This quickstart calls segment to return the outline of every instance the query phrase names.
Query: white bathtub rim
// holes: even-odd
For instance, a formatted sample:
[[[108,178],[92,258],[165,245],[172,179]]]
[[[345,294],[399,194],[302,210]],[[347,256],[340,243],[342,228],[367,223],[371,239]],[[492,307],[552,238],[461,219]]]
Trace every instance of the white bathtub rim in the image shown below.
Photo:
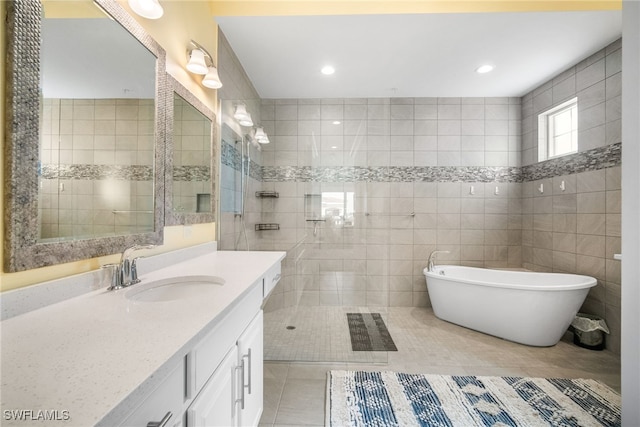
[[[589,276],[565,273],[551,273],[545,272],[523,271],[489,269],[456,265],[438,265],[431,273],[426,267],[423,271],[426,278],[430,277],[449,282],[462,283],[470,285],[522,290],[533,291],[563,291],[590,288],[597,285],[597,279]],[[546,276],[557,276],[570,277],[577,282],[569,284],[533,285],[513,283],[501,283],[497,281],[489,282],[485,281],[464,279],[454,276],[440,275],[439,271],[444,270],[445,272],[453,268],[459,268],[477,270],[485,270],[508,276],[522,274]]]

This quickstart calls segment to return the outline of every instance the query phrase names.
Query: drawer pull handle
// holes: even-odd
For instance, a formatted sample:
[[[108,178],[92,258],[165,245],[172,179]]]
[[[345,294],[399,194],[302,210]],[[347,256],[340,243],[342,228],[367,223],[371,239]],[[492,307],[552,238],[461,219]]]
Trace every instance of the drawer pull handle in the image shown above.
[[[158,422],[153,422],[155,421],[148,422],[147,427],[166,427],[169,421],[172,416],[172,412],[170,410],[162,419],[162,420]]]
[[[252,369],[252,363],[251,348],[249,348],[247,354],[243,355],[243,366],[244,364],[244,359],[247,358],[248,362],[248,384],[244,386],[244,375],[243,378],[243,386],[247,388],[248,388],[248,394],[252,394],[252,377],[251,373]]]
[[[272,282],[278,281],[281,277],[281,274],[279,273],[272,278]]]
[[[240,371],[240,390],[241,394],[239,399],[236,399],[235,403],[239,402],[242,410],[246,409],[245,408],[245,392],[244,381],[245,363],[244,358],[243,356],[241,364],[242,365],[234,367],[235,371]]]

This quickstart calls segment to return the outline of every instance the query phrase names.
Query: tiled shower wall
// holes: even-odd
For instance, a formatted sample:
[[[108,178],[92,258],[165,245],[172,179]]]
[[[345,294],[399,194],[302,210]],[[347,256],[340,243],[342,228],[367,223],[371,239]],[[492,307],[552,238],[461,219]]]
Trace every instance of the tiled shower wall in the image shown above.
[[[244,161],[246,165],[247,149],[246,136],[252,129],[240,126],[233,117],[235,106],[239,103],[245,104],[256,125],[260,123],[260,100],[256,91],[223,33],[219,31],[218,44],[218,70],[223,86],[217,93],[221,102],[221,120],[223,124],[221,131],[221,146],[218,151],[221,155],[221,178],[219,186],[220,202],[218,230],[218,247],[223,250],[259,250],[254,224],[260,222],[261,210],[261,201],[255,197],[255,192],[262,189],[261,174],[262,153],[254,145],[249,145],[252,174],[248,177],[242,177],[241,157],[244,149]],[[241,181],[248,184],[246,200],[243,201]],[[239,216],[244,201],[244,218]]]
[[[153,183],[152,179],[155,111],[153,99],[44,99],[41,128],[42,132],[41,157],[41,185],[39,211],[42,238],[105,235],[149,231],[153,226]]]
[[[533,270],[585,274],[598,279],[598,285],[590,291],[582,311],[604,317],[611,330],[606,347],[618,353],[620,349],[620,327],[621,295],[620,262],[612,258],[615,253],[621,253],[621,189],[620,170],[621,130],[621,40],[612,44],[522,97],[523,117],[523,177],[525,181],[522,187],[522,253],[523,267]],[[578,99],[579,140],[579,154],[537,164],[537,114],[576,95]]]
[[[269,301],[269,308],[303,305],[423,306],[429,304],[422,270],[432,249],[448,250],[451,254],[441,256],[440,261],[491,267],[521,267],[521,188],[519,172],[520,146],[520,98],[378,98],[372,99],[262,100],[262,123],[273,141],[263,150],[263,188],[278,191],[280,198],[262,202],[263,221],[280,224],[281,230],[262,232],[260,249],[288,250],[288,262],[295,274],[286,277]],[[354,201],[352,224],[331,220],[315,224],[305,220],[305,195],[327,192],[353,193]]]

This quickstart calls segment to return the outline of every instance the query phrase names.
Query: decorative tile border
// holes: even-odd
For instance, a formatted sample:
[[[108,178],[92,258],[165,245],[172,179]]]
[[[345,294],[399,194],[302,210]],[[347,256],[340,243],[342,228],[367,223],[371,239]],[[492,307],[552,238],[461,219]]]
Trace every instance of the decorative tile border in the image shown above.
[[[521,168],[524,181],[532,181],[559,176],[574,174],[589,171],[604,169],[621,165],[622,161],[621,153],[622,151],[622,144],[621,142],[598,148],[568,156],[549,160],[531,165],[525,166]]]
[[[221,149],[221,161],[223,165],[229,166],[238,172],[241,168],[241,163],[240,152],[233,146],[222,140]]]
[[[454,182],[523,182],[619,166],[621,162],[621,142],[607,146],[523,167],[448,167],[442,166],[420,167],[365,167],[355,166],[337,167],[287,166],[262,166],[262,181],[269,182]]]
[[[222,141],[221,148],[222,153],[221,158],[222,165],[225,165],[230,167],[237,172],[241,171],[241,153],[232,145]],[[263,167],[251,159],[250,164],[250,177],[258,181],[263,181]]]
[[[122,166],[114,165],[92,165],[82,164],[62,165],[46,164],[41,166],[41,178],[46,179],[89,180],[98,180],[109,179],[133,181],[151,181],[153,178],[153,166],[135,165]],[[173,180],[184,182],[196,182],[209,181],[211,178],[211,168],[208,166],[177,166],[173,168]]]
[[[173,166],[173,181],[190,182],[205,182],[211,180],[211,168],[208,166]]]
[[[520,182],[521,178],[519,168],[499,167],[362,167],[357,166],[347,167],[316,167],[306,166],[300,167],[286,166],[276,167],[264,166],[263,171],[263,181],[268,182],[288,181],[305,182]]]
[[[117,165],[99,165],[77,164],[63,164],[59,165],[51,164],[46,164],[41,166],[41,178],[46,179],[90,180],[116,179],[117,180],[142,181],[151,181],[153,178],[153,167],[141,165],[129,165],[125,166]]]

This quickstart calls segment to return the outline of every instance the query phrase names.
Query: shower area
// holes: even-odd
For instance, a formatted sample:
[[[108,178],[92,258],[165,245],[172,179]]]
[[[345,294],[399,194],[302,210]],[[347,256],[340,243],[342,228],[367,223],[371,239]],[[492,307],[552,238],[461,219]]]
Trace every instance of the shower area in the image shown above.
[[[413,264],[413,203],[397,203],[393,207],[389,196],[394,191],[413,193],[413,184],[395,185],[365,181],[355,174],[357,168],[334,175],[334,168],[324,166],[334,160],[337,141],[330,141],[313,132],[296,142],[279,135],[273,124],[275,104],[264,100],[256,107],[248,108],[255,123],[261,123],[272,141],[269,145],[253,143],[255,128],[240,126],[231,119],[239,101],[223,101],[223,120],[221,136],[221,162],[219,246],[221,250],[274,250],[286,252],[281,280],[265,303],[265,360],[295,361],[385,363],[395,347],[387,329],[390,301],[397,303],[404,298],[404,305],[413,306],[413,287],[420,288],[417,297],[426,296],[421,266]],[[276,148],[288,143],[296,145],[283,157]],[[306,156],[309,164],[298,168],[297,156]],[[357,159],[358,146],[352,146],[353,160]],[[351,141],[357,145],[361,139],[355,134]],[[392,287],[406,292],[391,292]]]

